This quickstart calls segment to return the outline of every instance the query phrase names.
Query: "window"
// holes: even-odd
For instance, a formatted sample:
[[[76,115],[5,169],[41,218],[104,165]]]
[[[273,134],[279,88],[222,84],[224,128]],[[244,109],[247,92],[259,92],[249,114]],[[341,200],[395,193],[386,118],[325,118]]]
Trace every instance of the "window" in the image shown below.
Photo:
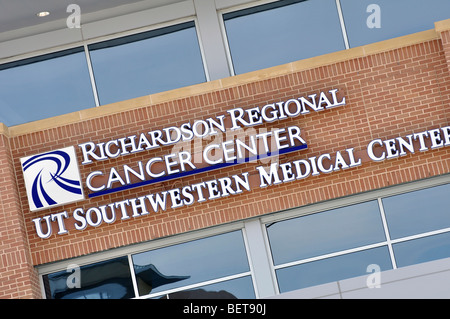
[[[427,188],[411,190],[415,183],[354,196],[299,208],[306,214],[280,220],[280,214],[272,214],[231,226],[226,226],[227,231],[207,230],[208,237],[192,239],[191,235],[170,239],[158,241],[158,247],[149,248],[149,242],[127,247],[125,252],[108,255],[108,252],[99,253],[97,262],[90,257],[80,258],[83,262],[79,270],[80,288],[73,287],[77,273],[66,269],[67,263],[76,264],[77,259],[57,265],[42,265],[40,271],[47,298],[88,298],[193,299],[197,298],[208,299],[224,298],[251,299],[259,297],[269,297],[278,292],[282,293],[368,274],[373,268],[368,266],[376,265],[383,271],[438,259],[450,257],[450,228],[448,220],[448,196],[450,184],[437,183],[432,186],[425,181]],[[298,210],[292,210],[291,214],[298,214]],[[271,281],[274,272],[276,282]]]
[[[267,225],[267,232],[272,254],[280,292],[303,288],[328,282],[365,274],[367,266],[374,263],[379,265],[383,271],[392,268],[387,246],[362,250],[364,246],[382,243],[386,240],[381,217],[377,201],[372,201],[300,217]],[[338,253],[335,258],[329,255]]]
[[[345,47],[335,1],[331,0],[324,0],[320,1],[282,1],[224,14],[223,17],[233,66],[235,74],[240,74],[277,65],[345,49]]]
[[[266,229],[279,291],[284,292],[367,274],[367,267],[372,264],[378,265],[382,271],[443,258],[450,257],[450,198],[450,183],[391,196],[387,196],[379,199],[267,224]]]
[[[450,196],[450,184],[430,188],[389,197],[382,199],[384,209],[391,237],[393,239],[409,236],[444,228],[450,227]]]
[[[68,113],[95,106],[94,98],[85,55],[83,47],[59,52],[0,65],[0,121],[6,125],[11,126]]]
[[[119,299],[130,298],[134,296],[130,269],[127,257],[121,257],[119,258],[80,267],[78,274],[76,267],[67,269],[69,271],[62,271],[42,276],[46,293],[48,299]]]
[[[350,47],[355,47],[422,31],[434,29],[434,22],[450,18],[450,1],[446,0],[431,0],[427,1],[417,0],[340,0],[345,25]],[[373,8],[368,6],[375,3],[378,7],[379,16],[376,17],[372,14],[378,14]],[[373,23],[375,18],[379,20],[379,25],[375,26]],[[366,23],[369,18],[369,24]]]
[[[207,81],[194,21],[173,26],[93,44],[88,46],[99,103],[108,104]],[[72,49],[0,65],[0,122],[10,126],[60,115],[96,106],[94,94],[85,51],[83,47]]]
[[[134,35],[89,45],[89,50],[100,104],[107,104],[199,83],[206,81],[206,78],[194,22],[185,23]]]
[[[276,265],[300,259],[304,259],[352,248],[384,241],[385,237],[381,218],[376,200],[365,203],[331,210],[317,214],[313,214],[298,218],[267,225],[269,241],[273,251],[274,264]]]
[[[358,276],[367,275],[366,268],[373,263],[379,265],[382,271],[392,269],[392,267],[387,246],[379,247],[355,252],[324,259],[320,259],[313,261],[276,270],[280,293],[308,287]]]
[[[44,289],[48,299],[119,299],[139,297],[161,299],[188,299],[238,299],[256,298],[242,231],[237,230],[231,232],[151,250],[90,264],[80,267],[79,272],[75,272],[70,269],[43,275]]]
[[[382,199],[388,228],[394,243],[393,248],[396,258],[397,265],[401,267],[442,258],[450,257],[450,214],[450,196],[450,184],[433,187],[389,197]]]
[[[397,266],[402,267],[419,263],[440,259],[450,257],[450,232],[446,232],[441,234],[424,237],[397,243],[393,245],[394,252],[396,257]]]
[[[249,274],[249,265],[241,231],[228,233],[141,253],[132,256],[140,296],[151,295],[165,296],[168,292],[170,297],[188,295],[192,297],[196,296],[214,298],[218,295],[228,298],[255,298]],[[174,289],[181,287],[196,287],[189,288],[188,292],[177,292],[171,293]],[[152,269],[150,276],[140,275],[140,269]],[[245,277],[241,281],[235,277]],[[208,285],[212,280],[216,285]],[[228,279],[235,280],[227,283]]]

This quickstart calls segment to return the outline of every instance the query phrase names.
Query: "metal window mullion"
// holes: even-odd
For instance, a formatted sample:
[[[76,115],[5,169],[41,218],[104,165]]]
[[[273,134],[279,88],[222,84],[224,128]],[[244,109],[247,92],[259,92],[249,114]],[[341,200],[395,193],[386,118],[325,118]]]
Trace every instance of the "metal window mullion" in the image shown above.
[[[381,198],[378,198],[378,203],[382,220],[384,230],[388,246],[389,252],[391,259],[393,269],[397,269],[397,266],[392,246],[392,242],[390,236],[389,230],[387,224],[385,213]]]
[[[251,254],[251,248],[249,244],[248,234],[245,227],[242,230],[242,234],[243,236],[245,249],[250,270],[253,287],[254,292],[257,299],[259,298],[259,293],[258,284],[256,279],[254,265],[252,261]]]
[[[134,291],[136,299],[138,296],[139,298],[139,295],[137,283],[136,277],[133,264],[132,258],[131,254],[128,254],[128,259],[130,270],[132,281]]]
[[[344,20],[341,6],[340,1],[341,0],[335,0],[339,19],[341,27],[341,29],[344,41],[345,48],[347,49],[351,48],[349,46],[348,36],[347,34]]]
[[[222,35],[225,51],[227,61],[229,70],[231,76],[235,76],[236,75],[234,69],[234,67],[229,44],[227,32],[226,31],[225,22],[223,18],[223,12],[218,12],[218,18],[220,22],[220,27]]]
[[[197,17],[194,17],[194,26],[196,34],[200,52],[201,57],[204,71],[205,75],[206,81],[207,82],[211,81],[210,71],[209,71],[205,53],[204,47],[201,36],[200,31],[198,19]]]
[[[207,76],[209,81],[216,80],[230,76],[229,65],[227,59],[226,44],[222,42],[223,35],[222,37],[221,21],[217,16],[217,10],[214,1],[206,0],[193,0],[194,8],[195,8],[197,33],[202,53],[204,56],[204,61],[205,67],[208,71]]]
[[[251,272],[247,270],[247,272],[240,273],[223,277],[216,279],[209,280],[188,285],[159,292],[138,297],[137,299],[146,299],[150,298],[164,295],[168,295],[175,292],[183,291],[212,284],[223,282],[248,276],[251,276]]]
[[[256,298],[262,298],[272,296],[278,294],[276,280],[274,280],[274,276],[270,252],[267,248],[267,241],[263,229],[264,225],[260,223],[260,219],[245,222],[245,226],[244,230],[246,246],[250,265],[253,276],[254,285],[257,291]]]
[[[83,44],[83,45],[87,62],[91,85],[93,93],[96,106],[96,107],[100,106],[98,95],[97,87],[96,86],[95,79],[93,71],[92,63],[91,61],[89,52],[88,47],[86,43]]]
[[[445,233],[450,232],[450,228],[442,228],[444,229],[440,229],[436,230],[409,236],[391,240],[391,241],[393,244],[410,241],[411,240],[419,239],[428,237]]]
[[[281,264],[274,266],[275,271],[276,270],[287,267],[294,266],[311,262],[330,258],[344,255],[356,252],[367,250],[374,248],[381,247],[386,245],[385,241],[378,243],[359,247],[345,250],[327,254],[309,258],[295,261]]]
[[[279,286],[276,271],[272,252],[268,235],[266,223],[261,224],[264,228],[263,234],[266,251],[267,256],[270,268],[270,270],[272,277],[273,286],[275,290],[275,294],[280,294]]]

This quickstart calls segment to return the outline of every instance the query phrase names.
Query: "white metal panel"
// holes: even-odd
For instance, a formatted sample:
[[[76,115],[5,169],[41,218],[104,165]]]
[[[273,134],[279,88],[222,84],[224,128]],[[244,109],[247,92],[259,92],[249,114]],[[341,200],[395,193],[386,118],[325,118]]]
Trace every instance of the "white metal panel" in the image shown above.
[[[209,74],[209,80],[214,80],[224,78],[230,76],[229,68],[223,39],[221,35],[221,30],[218,15],[213,1],[207,0],[194,0],[195,9],[197,16],[198,28],[198,32],[205,59],[206,66]]]
[[[271,267],[268,258],[269,254],[267,252],[265,239],[263,233],[262,226],[259,220],[255,219],[245,223],[245,228],[249,251],[249,255],[254,276],[254,278],[258,294],[257,298],[263,298],[275,295],[276,291],[274,284]]]

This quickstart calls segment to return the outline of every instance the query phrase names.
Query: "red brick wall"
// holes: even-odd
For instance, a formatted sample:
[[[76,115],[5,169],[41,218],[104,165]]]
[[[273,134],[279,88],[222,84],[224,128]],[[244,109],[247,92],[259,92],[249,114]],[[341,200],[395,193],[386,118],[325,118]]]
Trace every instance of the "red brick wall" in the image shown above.
[[[16,183],[8,138],[0,134],[0,221],[0,287],[0,298],[27,298],[31,296],[38,297],[40,294],[37,272],[34,268],[29,248],[24,218],[22,212]]]
[[[450,173],[450,147],[412,154],[399,158],[382,162],[372,162],[365,155],[366,145],[375,138],[387,139],[450,125],[450,76],[448,64],[441,40],[437,39],[388,51],[315,68],[255,81],[137,109],[18,136],[10,137],[12,164],[6,147],[1,155],[0,168],[14,165],[18,189],[11,186],[15,179],[6,167],[7,189],[2,195],[2,204],[6,206],[9,195],[16,200],[10,209],[2,208],[3,219],[17,222],[19,231],[14,234],[20,244],[16,253],[2,254],[1,267],[8,269],[0,272],[2,286],[14,275],[5,275],[5,271],[12,271],[13,265],[21,264],[19,275],[27,277],[16,284],[25,288],[12,291],[1,289],[4,297],[36,296],[35,275],[30,266],[37,265],[224,223],[357,193],[443,174]],[[42,239],[36,235],[32,219],[68,210],[69,216],[77,206],[86,209],[221,177],[247,172],[253,175],[252,182],[258,174],[255,168],[260,163],[250,163],[121,192],[38,212],[29,212],[19,158],[90,141],[97,143],[166,127],[215,116],[237,107],[248,108],[330,90],[336,88],[346,97],[347,105],[254,128],[284,128],[296,124],[302,131],[302,136],[308,143],[308,149],[280,156],[280,163],[353,148],[363,161],[359,167],[263,188],[254,184],[250,192],[160,212],[79,231],[70,226],[70,221],[66,222],[69,234]],[[133,163],[171,153],[171,146],[80,166],[83,182],[90,172]],[[12,234],[5,227],[6,221],[1,225],[2,246]],[[83,162],[77,146],[79,163]],[[8,143],[3,136],[2,143]],[[12,258],[20,258],[17,263]]]

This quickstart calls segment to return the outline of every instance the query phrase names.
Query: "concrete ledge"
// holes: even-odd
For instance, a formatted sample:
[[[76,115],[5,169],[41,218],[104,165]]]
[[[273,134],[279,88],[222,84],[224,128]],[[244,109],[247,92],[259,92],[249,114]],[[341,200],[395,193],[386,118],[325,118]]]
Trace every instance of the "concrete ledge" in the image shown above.
[[[5,124],[1,123],[0,124],[0,134],[4,135],[9,137],[10,136],[9,133],[9,129]]]
[[[450,19],[446,19],[448,20],[444,20],[436,22],[435,23],[435,30],[437,33],[441,33],[441,32],[450,30]]]

